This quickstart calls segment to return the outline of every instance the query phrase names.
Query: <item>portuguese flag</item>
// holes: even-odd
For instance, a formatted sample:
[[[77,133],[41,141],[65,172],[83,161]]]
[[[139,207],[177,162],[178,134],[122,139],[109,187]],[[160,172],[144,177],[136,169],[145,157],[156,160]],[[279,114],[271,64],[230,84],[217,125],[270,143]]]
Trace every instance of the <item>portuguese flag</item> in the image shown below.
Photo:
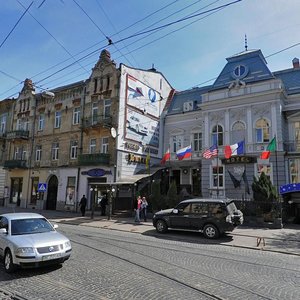
[[[274,137],[268,145],[266,151],[262,152],[261,156],[259,157],[262,159],[268,159],[270,156],[271,152],[275,152],[276,150],[276,137]]]

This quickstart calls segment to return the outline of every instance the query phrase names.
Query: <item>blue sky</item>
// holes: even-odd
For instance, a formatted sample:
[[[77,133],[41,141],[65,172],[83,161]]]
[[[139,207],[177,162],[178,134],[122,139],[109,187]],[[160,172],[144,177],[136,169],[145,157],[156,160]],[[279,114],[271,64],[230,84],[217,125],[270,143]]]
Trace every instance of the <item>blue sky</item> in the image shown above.
[[[244,50],[244,34],[248,37],[248,49],[261,49],[264,55],[268,56],[300,42],[300,21],[299,17],[300,1],[296,0],[243,0],[223,8],[166,27],[151,34],[143,34],[132,38],[128,37],[181,19],[185,17],[207,11],[236,1],[233,0],[85,0],[1,0],[0,18],[1,22],[0,39],[0,100],[17,95],[20,91],[26,78],[31,78],[39,91],[42,89],[53,88],[88,78],[103,48],[108,49],[117,64],[122,63],[136,68],[149,69],[152,65],[163,74],[176,90],[182,90],[214,83],[208,80],[216,78],[226,63],[226,58]],[[271,71],[291,68],[293,57],[300,57],[300,44],[292,48],[267,58],[268,65]],[[110,38],[116,44],[108,46],[106,37]]]

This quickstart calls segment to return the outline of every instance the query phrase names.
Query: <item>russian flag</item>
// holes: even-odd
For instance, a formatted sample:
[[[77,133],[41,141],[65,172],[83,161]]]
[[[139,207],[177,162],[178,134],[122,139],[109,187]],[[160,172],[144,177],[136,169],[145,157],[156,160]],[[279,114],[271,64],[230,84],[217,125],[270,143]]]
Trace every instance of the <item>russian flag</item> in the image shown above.
[[[170,160],[170,150],[168,149],[166,153],[164,155],[160,163],[163,164],[165,164],[167,160]]]
[[[190,145],[186,147],[178,150],[176,153],[178,160],[183,160],[183,159],[191,157],[192,153],[191,152],[191,145]]]
[[[240,155],[244,154],[245,143],[246,142],[242,141],[235,144],[231,145],[229,145],[225,146],[224,151],[224,155],[227,159],[231,157],[232,156]]]

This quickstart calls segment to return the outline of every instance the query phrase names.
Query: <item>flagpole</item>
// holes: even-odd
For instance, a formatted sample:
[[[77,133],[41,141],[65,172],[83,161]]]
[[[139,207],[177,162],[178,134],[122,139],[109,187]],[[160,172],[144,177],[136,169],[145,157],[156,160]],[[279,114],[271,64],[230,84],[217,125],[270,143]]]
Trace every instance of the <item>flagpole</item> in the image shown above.
[[[244,179],[244,198],[246,201],[246,195],[247,193],[246,188],[246,184]],[[245,136],[244,139],[244,155],[246,155],[246,149]],[[246,175],[246,163],[244,163],[244,171]]]
[[[219,151],[217,151],[217,199],[219,196]],[[217,143],[217,148],[218,146],[218,141]]]
[[[279,189],[278,174],[278,167],[277,152],[277,147],[276,134],[274,137],[276,142],[275,153],[276,169],[276,174],[277,188],[277,192],[279,195]]]
[[[169,148],[169,155],[168,159],[169,163],[169,178],[168,179],[169,187],[170,189],[171,179],[171,159],[170,161],[171,157],[170,146]]]

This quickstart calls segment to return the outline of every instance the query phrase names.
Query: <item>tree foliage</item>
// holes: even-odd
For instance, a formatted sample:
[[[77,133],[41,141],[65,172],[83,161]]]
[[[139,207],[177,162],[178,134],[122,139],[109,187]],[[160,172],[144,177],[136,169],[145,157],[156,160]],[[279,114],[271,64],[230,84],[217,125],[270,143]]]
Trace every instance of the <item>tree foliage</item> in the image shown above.
[[[174,181],[172,181],[170,185],[170,187],[167,194],[167,204],[169,208],[172,208],[177,205],[179,198],[178,200],[177,189],[176,182]]]
[[[273,185],[269,177],[268,177],[263,171],[258,179],[254,176],[252,186],[254,200],[260,202],[273,202],[278,200],[278,195],[276,187]]]

